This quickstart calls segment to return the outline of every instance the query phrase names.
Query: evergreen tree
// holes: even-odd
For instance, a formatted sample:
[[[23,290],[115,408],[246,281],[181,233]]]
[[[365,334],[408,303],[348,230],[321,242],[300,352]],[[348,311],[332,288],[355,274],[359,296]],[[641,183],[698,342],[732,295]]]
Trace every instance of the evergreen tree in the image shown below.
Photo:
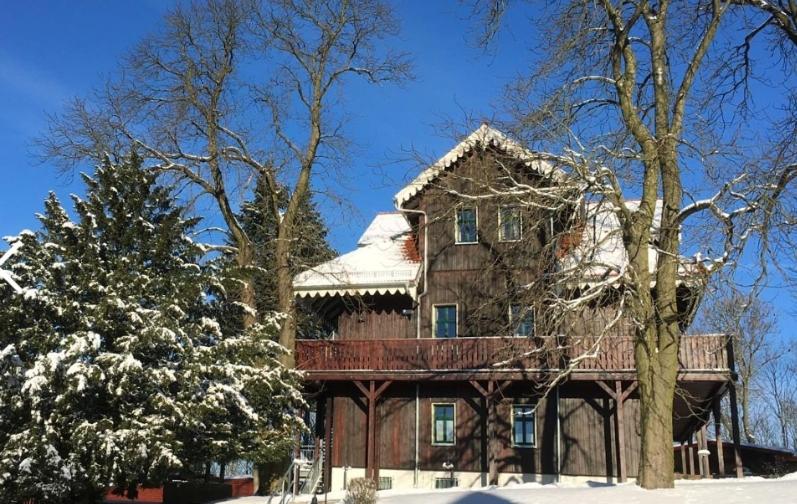
[[[245,331],[224,334],[218,321],[223,313],[242,313],[243,308],[226,297],[229,282],[224,271],[202,261],[206,249],[189,238],[197,220],[186,219],[169,190],[156,185],[135,156],[115,167],[108,162],[98,168],[94,177],[85,176],[86,200],[73,196],[77,222],[72,221],[54,194],[46,200],[39,233],[24,232],[12,240],[24,244],[11,269],[27,290],[19,296],[3,285],[0,291],[0,394],[0,501],[73,502],[98,502],[106,486],[162,482],[170,473],[217,461],[223,462],[245,456],[258,461],[283,448],[298,423],[291,413],[301,404],[296,375],[279,364],[282,349],[271,340],[278,330],[277,321],[266,317]]]
[[[257,267],[253,273],[255,280],[255,294],[258,313],[267,314],[278,310],[278,303],[275,271],[276,265],[275,252],[279,214],[275,214],[269,191],[266,190],[265,183],[261,178],[257,183],[252,199],[243,203],[239,220],[252,241],[255,251],[255,263]],[[309,195],[301,200],[298,213],[299,230],[292,244],[290,265],[292,276],[336,257],[336,252],[330,246],[327,240],[328,230],[314,202]],[[299,336],[313,334],[315,327],[314,317],[300,306],[296,315],[298,319],[298,332]],[[290,196],[286,188],[279,192],[280,198],[275,204],[279,213],[285,210]]]

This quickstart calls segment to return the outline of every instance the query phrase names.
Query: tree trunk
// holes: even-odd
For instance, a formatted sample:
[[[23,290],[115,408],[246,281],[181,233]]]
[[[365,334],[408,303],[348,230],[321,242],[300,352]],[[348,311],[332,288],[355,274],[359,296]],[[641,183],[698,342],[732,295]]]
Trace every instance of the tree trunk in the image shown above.
[[[275,255],[277,282],[277,293],[279,310],[285,318],[281,324],[279,342],[288,351],[281,359],[286,368],[293,368],[295,364],[294,352],[295,350],[296,328],[295,307],[292,283],[292,273],[290,265],[290,253],[291,233],[284,221],[280,226]]]
[[[672,488],[674,480],[673,431],[672,420],[672,410],[675,388],[675,376],[660,359],[660,353],[653,347],[650,352],[641,349],[644,355],[640,357],[639,347],[644,345],[637,344],[637,361],[643,363],[640,369],[644,368],[646,372],[639,372],[640,417],[641,439],[638,484],[647,489]],[[650,328],[651,336],[655,337],[656,328]]]

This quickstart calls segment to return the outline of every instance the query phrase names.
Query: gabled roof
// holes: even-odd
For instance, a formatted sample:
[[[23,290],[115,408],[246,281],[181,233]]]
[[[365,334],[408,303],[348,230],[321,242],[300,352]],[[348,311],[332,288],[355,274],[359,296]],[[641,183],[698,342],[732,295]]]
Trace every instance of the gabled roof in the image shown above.
[[[406,245],[413,240],[410,226],[403,214],[397,213],[379,213],[360,238],[357,249],[301,273],[295,277],[293,283],[295,295],[299,297],[311,297],[331,295],[404,294],[414,296],[419,272],[421,266],[416,254],[412,253],[413,248]]]
[[[394,196],[394,202],[399,208],[430,184],[444,171],[476,147],[493,146],[518,159],[543,174],[548,175],[554,173],[559,173],[549,162],[541,160],[531,151],[525,148],[498,130],[484,123],[435,163],[426,169]]]

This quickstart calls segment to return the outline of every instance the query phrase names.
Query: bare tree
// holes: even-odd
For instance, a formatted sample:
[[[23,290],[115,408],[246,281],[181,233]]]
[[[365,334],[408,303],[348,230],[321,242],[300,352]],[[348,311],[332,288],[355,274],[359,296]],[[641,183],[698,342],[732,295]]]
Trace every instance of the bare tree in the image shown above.
[[[133,146],[150,162],[150,167],[189,187],[198,199],[209,198],[217,210],[217,219],[233,245],[241,275],[241,302],[250,308],[246,324],[256,322],[252,275],[254,255],[252,242],[239,221],[236,209],[257,178],[264,179],[273,214],[282,216],[277,224],[276,265],[278,308],[285,315],[279,342],[292,351],[296,332],[289,246],[302,224],[296,220],[300,203],[311,192],[311,182],[321,169],[334,170],[345,149],[343,115],[339,109],[341,91],[351,77],[361,77],[373,83],[396,81],[409,77],[407,56],[385,49],[383,41],[398,32],[391,10],[379,0],[289,0],[257,1],[209,0],[182,4],[169,13],[163,28],[140,44],[123,63],[119,75],[88,99],[76,99],[65,113],[52,117],[49,132],[40,141],[45,156],[62,161],[66,167],[105,152],[116,155]],[[282,188],[289,188],[288,203],[284,212],[279,207]],[[292,352],[286,364],[293,365]]]
[[[731,335],[739,378],[738,396],[742,412],[742,426],[745,439],[750,443],[757,443],[760,437],[757,433],[761,419],[754,417],[753,403],[761,400],[766,393],[760,389],[764,376],[779,355],[774,350],[771,338],[776,326],[775,316],[772,307],[758,299],[755,292],[744,294],[725,284],[724,289],[717,291],[715,295],[703,308],[703,318],[700,323],[708,330]]]
[[[778,255],[774,231],[788,231],[794,220],[789,184],[797,174],[797,166],[780,156],[764,157],[758,146],[739,134],[745,123],[733,110],[748,99],[745,86],[723,86],[730,71],[722,55],[727,35],[736,32],[736,3],[719,0],[672,3],[668,1],[578,0],[557,3],[537,12],[542,41],[556,41],[543,47],[540,65],[532,75],[515,83],[508,91],[509,126],[531,145],[546,142],[543,157],[563,167],[617,223],[616,235],[629,262],[619,274],[625,297],[625,313],[634,321],[634,353],[639,385],[641,417],[641,448],[639,484],[647,489],[673,486],[672,417],[681,336],[693,313],[681,308],[679,290],[689,278],[706,280],[738,259],[747,244],[754,241],[762,258]],[[492,0],[484,9],[493,33],[509,2]]]

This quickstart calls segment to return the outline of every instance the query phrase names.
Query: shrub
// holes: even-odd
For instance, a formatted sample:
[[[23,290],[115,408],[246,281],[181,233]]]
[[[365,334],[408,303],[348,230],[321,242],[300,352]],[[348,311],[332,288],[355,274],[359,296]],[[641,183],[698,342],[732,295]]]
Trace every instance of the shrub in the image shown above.
[[[348,489],[343,501],[344,504],[372,504],[376,503],[376,484],[372,479],[366,478],[355,478],[350,481],[348,485]]]

